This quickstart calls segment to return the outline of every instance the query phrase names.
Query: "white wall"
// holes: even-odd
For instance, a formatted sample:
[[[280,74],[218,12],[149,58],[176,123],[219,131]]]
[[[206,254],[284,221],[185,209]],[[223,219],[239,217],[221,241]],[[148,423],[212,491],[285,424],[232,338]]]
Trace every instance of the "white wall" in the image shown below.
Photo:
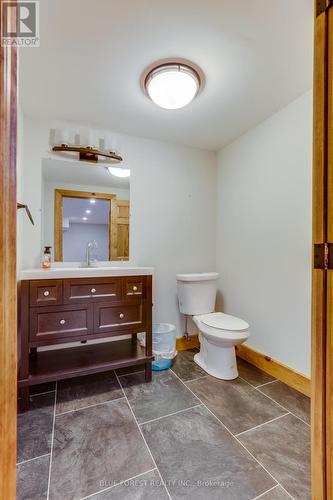
[[[20,106],[18,106],[17,131],[17,153],[16,170],[17,198],[17,202],[24,203],[23,192],[23,160],[24,154],[23,150],[24,142],[24,117]],[[22,241],[22,237],[23,225],[27,223],[27,215],[24,209],[17,210],[17,240],[18,242]],[[20,243],[17,247],[17,275],[22,267],[22,253],[23,249]]]
[[[93,130],[72,124],[37,120],[25,116],[24,132],[23,194],[25,202],[29,204],[37,225],[24,224],[20,242],[22,250],[22,268],[29,268],[39,266],[41,247],[41,201],[42,183],[41,160],[52,155],[48,151],[49,129],[65,127],[76,130],[81,134],[82,140],[87,136],[86,143],[98,143],[98,138],[102,136],[106,137],[106,144],[110,144],[124,156],[126,165],[131,171],[131,212],[130,235],[130,258],[141,266],[154,266],[154,321],[175,323],[180,335],[183,328],[178,310],[176,290],[175,274],[181,272],[204,271],[214,269],[216,244],[215,234],[216,200],[216,153],[99,130]]]
[[[311,194],[312,130],[312,95],[310,91],[221,151],[218,156],[217,205],[217,269],[221,274],[219,289],[219,301],[225,312],[244,318],[251,326],[251,337],[246,344],[305,374],[310,375],[310,285],[311,263]]]
[[[91,250],[91,256],[99,261],[109,261],[109,224],[97,224],[75,223],[70,222],[69,229],[63,232],[63,262],[84,262],[86,257],[86,248],[89,241],[95,240],[98,244],[98,248]]]

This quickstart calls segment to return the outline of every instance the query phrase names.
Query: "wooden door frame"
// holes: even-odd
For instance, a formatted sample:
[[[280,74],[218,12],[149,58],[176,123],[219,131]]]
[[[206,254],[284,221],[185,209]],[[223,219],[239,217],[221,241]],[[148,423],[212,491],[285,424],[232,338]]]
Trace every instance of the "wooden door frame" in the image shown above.
[[[317,263],[314,258],[312,274],[312,374],[311,425],[312,441],[311,451],[312,459],[312,500],[333,500],[333,420],[332,406],[333,402],[333,311],[333,270],[329,269],[328,262],[323,259],[324,266]],[[314,101],[313,140],[313,244],[318,245],[323,256],[328,243],[333,243],[333,209],[332,205],[333,193],[333,101],[332,97],[333,75],[333,12],[331,0],[315,0],[314,51]]]
[[[111,251],[112,219],[112,201],[116,198],[116,194],[90,192],[71,190],[55,189],[54,204],[54,231],[55,261],[63,261],[63,237],[62,233],[63,217],[63,198],[69,197],[72,198],[93,198],[110,201],[109,214],[109,260],[113,260],[111,258],[112,249]]]
[[[15,48],[1,47],[0,71],[1,75],[0,90],[0,153],[1,157],[0,164],[0,305],[0,440],[1,444],[0,461],[0,498],[14,500],[16,491],[16,416],[17,394],[16,390],[17,376],[17,318],[16,291],[17,287],[16,278],[16,166],[17,104],[17,52]],[[12,16],[9,22],[16,28],[16,19]],[[4,1],[1,0],[1,9]]]
[[[327,497],[333,500],[333,269],[327,269],[326,288],[326,370],[325,379],[326,385],[325,389],[326,417],[326,477]],[[327,12],[327,71],[327,176],[327,242],[333,243],[333,14],[332,1],[329,2],[330,7]]]

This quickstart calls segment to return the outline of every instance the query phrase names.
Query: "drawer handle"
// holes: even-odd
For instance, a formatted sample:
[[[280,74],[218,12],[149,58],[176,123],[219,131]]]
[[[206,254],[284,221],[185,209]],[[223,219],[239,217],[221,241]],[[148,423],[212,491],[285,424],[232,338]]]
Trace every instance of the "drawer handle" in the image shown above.
[[[137,291],[138,290],[137,286],[133,286],[133,291]]]
[[[96,293],[96,289],[94,288],[92,288],[91,291],[92,294],[95,294]]]
[[[61,325],[63,325],[67,322],[66,321],[65,319],[61,319],[60,322]]]
[[[124,318],[124,314],[122,313],[121,312],[119,316],[121,320],[122,319]]]
[[[43,294],[45,297],[49,296],[50,292],[48,290],[44,291],[44,294]]]

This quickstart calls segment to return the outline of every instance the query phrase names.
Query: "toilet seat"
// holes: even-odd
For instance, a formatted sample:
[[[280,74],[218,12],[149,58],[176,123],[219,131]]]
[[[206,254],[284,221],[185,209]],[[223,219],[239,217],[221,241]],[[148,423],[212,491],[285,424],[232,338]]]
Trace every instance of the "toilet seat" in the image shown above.
[[[221,312],[214,312],[216,313],[211,313],[199,316],[198,319],[206,326],[220,330],[224,330],[232,332],[241,332],[249,330],[249,324],[243,320],[233,316],[225,314]]]
[[[211,340],[216,339],[216,341],[223,338],[232,340],[246,339],[249,335],[247,333],[249,329],[249,324],[243,320],[220,312],[192,317],[201,331],[211,338]]]

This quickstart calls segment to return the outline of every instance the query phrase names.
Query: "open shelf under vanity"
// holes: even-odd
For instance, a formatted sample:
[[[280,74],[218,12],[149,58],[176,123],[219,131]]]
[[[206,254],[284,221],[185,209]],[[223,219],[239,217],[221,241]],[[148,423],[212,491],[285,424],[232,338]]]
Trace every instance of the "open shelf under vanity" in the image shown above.
[[[19,381],[20,387],[24,387],[59,380],[127,367],[150,363],[154,357],[145,355],[145,350],[140,346],[136,340],[128,339],[98,344],[94,344],[69,348],[61,348],[54,350],[39,352],[35,354],[30,354],[30,367],[28,379]]]

